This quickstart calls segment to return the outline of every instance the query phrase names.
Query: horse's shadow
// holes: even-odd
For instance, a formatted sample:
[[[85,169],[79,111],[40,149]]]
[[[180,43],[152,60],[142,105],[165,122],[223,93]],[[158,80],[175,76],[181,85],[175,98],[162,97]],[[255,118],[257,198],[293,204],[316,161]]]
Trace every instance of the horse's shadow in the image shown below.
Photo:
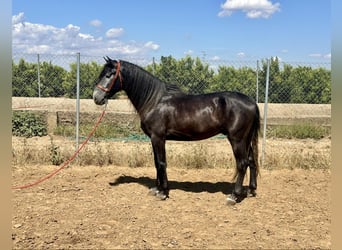
[[[220,192],[227,195],[232,193],[234,187],[234,183],[226,182],[218,182],[214,183],[210,182],[205,182],[199,181],[201,182],[178,181],[174,181],[170,180],[169,183],[170,189],[182,190],[186,192],[200,193],[202,192],[215,193]],[[120,176],[114,181],[108,184],[112,186],[117,186],[122,184],[135,183],[142,185],[148,188],[155,187],[155,179],[150,178],[145,176],[141,177],[125,176]]]

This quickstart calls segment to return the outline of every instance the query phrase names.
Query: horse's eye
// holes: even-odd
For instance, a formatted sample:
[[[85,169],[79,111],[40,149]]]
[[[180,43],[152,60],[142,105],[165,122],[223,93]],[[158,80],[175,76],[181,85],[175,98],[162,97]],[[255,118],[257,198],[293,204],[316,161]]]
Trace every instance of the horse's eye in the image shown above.
[[[115,73],[115,69],[113,67],[113,69],[106,73],[106,77],[109,78]]]

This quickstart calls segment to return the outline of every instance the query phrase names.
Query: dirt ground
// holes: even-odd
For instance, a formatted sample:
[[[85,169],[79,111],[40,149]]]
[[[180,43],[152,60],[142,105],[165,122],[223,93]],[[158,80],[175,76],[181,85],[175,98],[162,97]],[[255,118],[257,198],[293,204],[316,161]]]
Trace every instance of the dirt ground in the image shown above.
[[[331,171],[327,169],[306,170],[296,168],[292,169],[262,170],[260,178],[257,197],[245,199],[234,206],[226,206],[226,196],[231,192],[233,185],[232,181],[233,169],[200,169],[168,168],[168,174],[171,188],[169,200],[161,201],[155,197],[148,195],[148,189],[154,185],[155,171],[153,167],[134,168],[111,166],[102,167],[94,166],[73,166],[63,170],[55,176],[37,186],[21,190],[13,190],[13,249],[175,249],[331,249]],[[13,184],[26,184],[50,173],[56,166],[13,166]]]
[[[267,152],[271,163],[279,162],[279,158],[290,159],[289,155],[298,156],[295,160],[281,163],[284,169],[262,169],[258,182],[258,197],[245,199],[234,206],[226,206],[226,197],[232,190],[234,183],[232,182],[233,170],[229,168],[188,169],[177,165],[178,160],[188,153],[171,144],[169,150],[173,152],[174,159],[170,159],[168,174],[171,190],[169,199],[163,202],[148,194],[149,187],[154,186],[155,170],[153,166],[136,168],[112,165],[108,166],[74,166],[66,168],[52,178],[36,186],[20,190],[13,190],[13,209],[12,228],[13,249],[331,249],[331,172],[329,168],[319,169],[310,169],[312,162],[320,160],[323,165],[329,165],[331,158],[326,156],[330,150],[330,140],[326,140],[321,143],[311,140],[299,143],[291,141],[277,140],[268,142]],[[269,104],[268,118],[279,118],[283,120],[288,117],[328,117],[330,122],[331,105],[293,105]],[[75,101],[63,98],[12,98],[13,109],[42,109],[51,112],[58,110],[75,110]],[[21,185],[33,182],[55,170],[56,166],[35,164],[30,166],[13,165],[13,185]],[[134,112],[133,107],[125,100],[110,100],[107,112]],[[34,145],[37,150],[46,150],[51,141],[47,138],[39,138],[39,146],[36,138],[22,142],[15,137],[13,145]],[[95,105],[92,100],[81,100],[81,111],[101,112],[103,108]],[[226,155],[227,147],[225,142],[209,143],[216,156]],[[54,139],[56,146],[70,147],[65,142]],[[148,150],[135,157],[152,157]],[[131,154],[126,143],[121,142],[122,149]],[[120,154],[123,161],[127,162],[127,157]],[[263,116],[263,104],[259,111]]]

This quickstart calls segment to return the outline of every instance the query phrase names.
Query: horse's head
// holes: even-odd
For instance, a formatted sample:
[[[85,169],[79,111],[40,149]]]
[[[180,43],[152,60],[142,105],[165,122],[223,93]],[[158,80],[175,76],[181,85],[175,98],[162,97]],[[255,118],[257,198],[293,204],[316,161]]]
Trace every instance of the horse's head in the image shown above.
[[[114,95],[116,93],[122,89],[122,78],[120,70],[120,61],[113,60],[108,57],[105,58],[106,63],[103,68],[98,78],[95,83],[95,87],[93,92],[93,96],[94,102],[98,105],[103,105],[106,101],[108,99]]]

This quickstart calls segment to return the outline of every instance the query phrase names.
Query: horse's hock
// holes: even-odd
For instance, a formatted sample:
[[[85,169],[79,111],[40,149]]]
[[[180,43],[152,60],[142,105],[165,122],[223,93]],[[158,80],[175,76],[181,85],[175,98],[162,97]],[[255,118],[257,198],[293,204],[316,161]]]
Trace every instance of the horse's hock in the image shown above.
[[[19,110],[40,111],[47,121],[48,133],[52,133],[56,126],[62,124],[76,124],[76,100],[65,98],[42,98],[12,97],[12,110]],[[303,123],[307,123],[327,126],[331,126],[331,104],[274,104],[272,103],[268,105],[268,125],[285,125]],[[131,103],[126,99],[115,99],[108,102],[106,113],[106,120],[111,121],[115,124],[130,124],[137,121],[137,115]],[[80,123],[89,123],[89,121],[95,121],[98,116],[102,111],[104,107],[96,105],[92,99],[80,99]],[[263,123],[264,109],[264,104],[259,104],[261,119],[261,123]]]

